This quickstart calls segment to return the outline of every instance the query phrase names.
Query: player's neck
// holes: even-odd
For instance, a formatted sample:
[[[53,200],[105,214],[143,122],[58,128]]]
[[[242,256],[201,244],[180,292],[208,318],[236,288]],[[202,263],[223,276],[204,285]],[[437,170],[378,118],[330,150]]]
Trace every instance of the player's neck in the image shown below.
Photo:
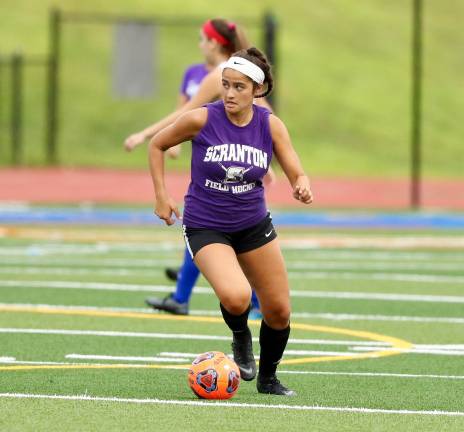
[[[235,125],[241,127],[247,126],[252,120],[253,116],[253,107],[251,104],[250,107],[236,113],[231,113],[226,111],[226,114],[229,120]]]
[[[228,60],[228,56],[221,53],[218,53],[213,59],[212,57],[210,64],[212,69],[213,69],[222,63]]]

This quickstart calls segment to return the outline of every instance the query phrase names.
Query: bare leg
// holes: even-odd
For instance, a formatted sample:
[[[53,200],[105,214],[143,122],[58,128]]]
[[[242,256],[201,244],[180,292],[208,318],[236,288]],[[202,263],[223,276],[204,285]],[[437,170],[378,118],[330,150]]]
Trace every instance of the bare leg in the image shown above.
[[[290,315],[290,304],[288,280],[284,262],[277,239],[261,247],[238,256],[240,264],[248,279],[255,289],[260,301],[263,315],[260,332],[260,348],[261,346],[259,373],[257,383],[257,388],[260,393],[288,396],[294,396],[296,393],[282,385],[276,376],[277,367],[281,359],[287,343],[290,331],[289,319]]]
[[[206,246],[199,250],[195,256],[194,260],[201,272],[213,288],[222,305],[232,314],[238,315],[243,313],[249,307],[251,296],[251,287],[238,262],[237,257],[233,249],[229,246],[219,243],[215,243]]]
[[[249,282],[255,290],[258,296],[260,302],[264,320],[270,327],[277,330],[286,328],[289,324],[290,312],[290,303],[288,279],[284,261],[277,238],[260,248],[238,255],[239,262]]]
[[[251,295],[251,287],[239,264],[234,250],[227,245],[216,243],[204,247],[195,255],[195,262],[203,274],[210,283],[221,302],[221,312],[226,323],[232,331],[233,337],[232,348],[235,360],[240,370],[241,378],[247,381],[254,379],[256,375],[256,364],[253,353],[252,338],[248,323],[248,317]]]

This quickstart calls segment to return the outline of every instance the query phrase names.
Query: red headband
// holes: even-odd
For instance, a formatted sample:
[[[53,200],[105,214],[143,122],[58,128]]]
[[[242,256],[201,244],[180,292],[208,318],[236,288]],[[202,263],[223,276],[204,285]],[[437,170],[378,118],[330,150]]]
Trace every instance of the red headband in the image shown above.
[[[225,46],[227,45],[231,42],[228,40],[216,30],[211,21],[212,20],[207,20],[204,24],[202,28],[203,31],[208,38],[216,40],[220,45]],[[229,27],[231,28],[230,25],[229,23]],[[235,29],[235,24],[234,27]]]

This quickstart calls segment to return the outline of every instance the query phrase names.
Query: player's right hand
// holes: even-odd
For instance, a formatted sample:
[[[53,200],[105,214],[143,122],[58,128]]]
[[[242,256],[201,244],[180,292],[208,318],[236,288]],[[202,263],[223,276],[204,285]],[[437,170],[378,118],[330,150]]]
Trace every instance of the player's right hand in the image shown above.
[[[145,136],[143,132],[141,132],[133,134],[126,138],[124,145],[125,150],[130,152],[131,151],[136,147],[141,144],[145,141]]]
[[[179,157],[181,149],[181,145],[179,144],[175,146],[169,148],[166,152],[171,159],[176,159]]]
[[[166,199],[158,199],[156,203],[154,212],[160,219],[164,220],[167,225],[174,225],[175,221],[172,216],[173,212],[176,217],[180,220],[181,218],[180,212],[176,204],[172,198],[168,198]]]

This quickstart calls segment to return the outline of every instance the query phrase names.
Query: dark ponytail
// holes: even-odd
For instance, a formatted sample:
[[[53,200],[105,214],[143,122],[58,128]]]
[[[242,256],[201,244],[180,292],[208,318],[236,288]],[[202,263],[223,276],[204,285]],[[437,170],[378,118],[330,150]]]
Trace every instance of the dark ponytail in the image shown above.
[[[271,66],[268,61],[266,57],[260,50],[255,47],[252,47],[247,49],[243,49],[239,51],[234,53],[233,56],[241,57],[246,59],[253,63],[263,70],[265,78],[263,83],[266,84],[266,89],[264,93],[254,96],[257,98],[264,97],[271,93],[274,85],[273,78],[271,70]]]
[[[211,23],[215,30],[228,41],[227,45],[220,45],[223,50],[229,57],[235,52],[249,47],[250,45],[247,40],[242,29],[238,27],[235,23],[230,22],[224,19],[217,18],[211,19]]]

